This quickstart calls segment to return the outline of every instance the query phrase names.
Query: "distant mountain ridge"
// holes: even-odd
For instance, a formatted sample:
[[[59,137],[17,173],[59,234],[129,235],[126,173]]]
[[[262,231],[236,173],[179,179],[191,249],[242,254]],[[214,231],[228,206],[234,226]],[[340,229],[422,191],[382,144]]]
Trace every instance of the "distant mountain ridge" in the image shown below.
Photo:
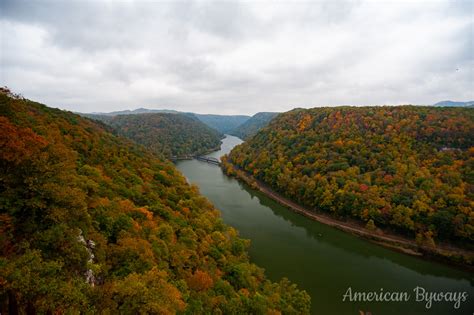
[[[447,101],[441,101],[434,104],[433,106],[446,107],[474,107],[474,101],[469,101],[465,102],[455,101],[445,100]]]
[[[231,131],[231,134],[236,136],[244,140],[249,138],[255,134],[261,129],[269,124],[272,119],[280,113],[276,112],[260,112],[257,113],[238,127]]]
[[[175,110],[161,109],[155,109],[137,108],[139,109],[132,110],[128,110],[109,112],[108,113],[102,112],[98,112],[88,113],[85,115],[101,115],[107,116],[126,115],[135,114],[156,113],[181,113]]]
[[[194,114],[199,120],[210,127],[215,129],[220,132],[226,134],[230,133],[236,128],[244,123],[252,117],[244,115],[225,115],[203,114]]]
[[[150,114],[155,113],[163,113],[180,114],[191,117],[196,118],[205,124],[221,133],[229,133],[249,119],[250,119],[250,116],[244,115],[225,115],[203,114],[188,112],[182,112],[174,110],[162,109],[155,109],[137,108],[139,109],[131,110],[117,111],[106,113],[101,112],[85,113],[78,113],[82,116],[106,122],[111,117],[122,115]]]

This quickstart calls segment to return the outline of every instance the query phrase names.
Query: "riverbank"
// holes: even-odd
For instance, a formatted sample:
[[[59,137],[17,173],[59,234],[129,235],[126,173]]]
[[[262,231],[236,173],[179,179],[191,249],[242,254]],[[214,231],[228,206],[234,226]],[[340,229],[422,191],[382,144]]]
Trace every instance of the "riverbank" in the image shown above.
[[[419,244],[414,240],[386,231],[379,229],[375,231],[370,230],[363,226],[361,222],[351,219],[340,220],[323,213],[316,213],[298,204],[276,192],[270,187],[264,183],[256,179],[251,175],[241,170],[230,162],[223,159],[222,168],[227,175],[233,176],[286,207],[295,212],[322,223],[363,238],[382,246],[402,253],[427,259],[435,260],[465,269],[470,271],[474,271],[474,252],[448,245],[440,244],[434,247],[424,246]]]

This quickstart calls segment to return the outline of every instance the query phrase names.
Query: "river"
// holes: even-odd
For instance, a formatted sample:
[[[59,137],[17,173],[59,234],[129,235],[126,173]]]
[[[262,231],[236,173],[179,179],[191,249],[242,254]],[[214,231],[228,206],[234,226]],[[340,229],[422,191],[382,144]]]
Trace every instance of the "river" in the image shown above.
[[[251,240],[250,253],[251,261],[264,268],[268,277],[274,281],[279,281],[282,277],[286,277],[310,294],[312,302],[311,308],[312,314],[360,314],[360,310],[376,315],[381,314],[474,314],[474,275],[439,263],[424,260],[387,249],[297,214],[278,204],[264,195],[225,175],[218,166],[195,160],[178,161],[177,166],[189,181],[198,185],[201,192],[221,211],[224,222],[236,228],[242,237]],[[386,292],[406,292],[411,296],[407,302],[350,302],[348,298],[343,302],[343,295],[348,293],[348,288],[355,292]],[[460,309],[454,309],[454,302],[433,302],[429,310],[423,301],[416,302],[415,287],[420,287],[429,292],[439,291],[448,292],[467,292],[468,296],[466,301],[460,303]],[[221,150],[208,155],[217,158],[227,153],[235,146],[242,142],[239,138],[228,136],[223,140]]]

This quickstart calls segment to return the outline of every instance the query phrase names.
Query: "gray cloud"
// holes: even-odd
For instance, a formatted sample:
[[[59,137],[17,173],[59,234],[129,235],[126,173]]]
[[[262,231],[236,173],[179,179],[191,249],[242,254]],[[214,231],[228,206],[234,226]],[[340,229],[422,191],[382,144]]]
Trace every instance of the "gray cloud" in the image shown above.
[[[252,114],[258,111],[283,111],[298,107],[345,104],[396,104],[403,103],[430,104],[443,99],[474,100],[473,74],[474,70],[474,14],[472,1],[400,1],[396,2],[350,1],[285,2],[203,1],[160,2],[154,1],[17,1],[5,0],[0,3],[1,65],[0,84],[6,85],[30,98],[58,107],[76,111],[108,111],[141,107],[173,109],[206,113],[235,113]]]

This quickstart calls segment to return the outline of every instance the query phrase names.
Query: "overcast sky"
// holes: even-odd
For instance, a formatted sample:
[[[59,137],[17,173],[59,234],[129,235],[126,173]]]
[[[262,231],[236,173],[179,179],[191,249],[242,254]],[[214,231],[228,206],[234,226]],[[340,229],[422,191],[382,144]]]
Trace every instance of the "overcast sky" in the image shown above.
[[[0,83],[29,98],[54,107],[83,112],[109,111],[140,108],[162,108],[203,113],[252,114],[261,111],[285,111],[297,107],[311,107],[332,105],[431,104],[441,100],[474,100],[474,1],[341,1],[232,1],[36,1],[0,0],[1,62]]]

